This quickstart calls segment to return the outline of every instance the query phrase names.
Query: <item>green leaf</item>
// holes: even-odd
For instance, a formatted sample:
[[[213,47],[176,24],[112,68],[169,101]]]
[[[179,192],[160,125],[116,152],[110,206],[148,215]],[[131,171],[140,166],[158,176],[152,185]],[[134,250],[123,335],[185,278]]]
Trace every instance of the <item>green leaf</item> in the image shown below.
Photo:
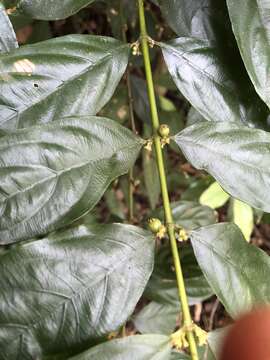
[[[19,360],[34,359],[39,359],[63,353],[72,354],[80,349],[85,349],[90,342],[118,329],[129,317],[142,294],[153,268],[154,244],[153,236],[148,232],[130,225],[112,224],[113,225],[83,226],[52,234],[47,238],[16,247],[1,256],[0,261],[1,276],[0,343],[1,352],[0,359],[14,359],[14,354]]]
[[[99,345],[94,347],[82,354],[74,357],[70,360],[124,360],[130,359],[135,360],[167,360],[170,355],[171,351],[170,338],[164,335],[155,335],[149,334],[147,335],[138,335],[130,336],[120,339],[116,339]]]
[[[84,35],[70,35],[53,39],[32,45],[24,46],[12,52],[0,56],[0,127],[6,131],[31,126],[40,123],[46,123],[64,116],[89,114],[94,115],[109,101],[127,66],[129,51],[129,46],[111,38],[98,36]]]
[[[167,66],[179,90],[206,119],[212,121],[241,122],[252,126],[267,127],[267,119],[269,111],[265,105],[257,95],[244,67],[233,35],[225,2],[221,0],[159,0],[162,12],[167,22],[180,37],[161,46]],[[238,2],[234,4],[239,10]]]
[[[54,20],[63,19],[68,17],[76,13],[83,8],[90,4],[96,0],[57,0],[53,1],[49,0],[16,0],[14,5],[16,5],[17,11],[25,15],[36,19],[47,20]]]
[[[145,80],[133,75],[130,78],[131,82],[132,92],[133,96],[134,110],[137,116],[145,123],[151,124],[151,112],[149,103],[148,99],[147,88]]]
[[[172,202],[171,205],[174,222],[187,230],[191,230],[199,227],[204,226],[215,223],[217,221],[217,217],[215,211],[206,206],[203,206],[195,202],[187,201],[180,201],[176,202]],[[165,221],[164,217],[164,213],[162,207],[152,214],[153,217],[157,217]]]
[[[230,28],[230,22],[226,5],[223,0],[217,0],[213,2],[210,0],[158,0],[162,14],[169,25],[174,31],[178,35],[181,37],[192,37],[198,39],[206,39],[214,41],[220,38],[224,38],[228,37],[233,39],[233,35]],[[222,43],[222,46],[227,48],[228,44]]]
[[[230,220],[236,224],[239,227],[243,234],[245,238],[248,242],[250,241],[250,237],[252,233],[254,226],[254,220],[253,211],[251,207],[247,204],[243,202],[236,199],[231,199],[230,204],[229,212],[229,216]]]
[[[227,123],[201,122],[187,128],[175,136],[174,139],[183,152],[186,157],[196,168],[205,170],[209,173],[217,180],[224,190],[232,196],[241,200],[256,208],[270,212],[270,190],[269,175],[270,159],[269,155],[270,147],[270,134],[262,130],[251,129],[234,123]]]
[[[234,224],[230,223],[220,223],[195,230],[191,233],[191,240],[197,260],[209,283],[213,290],[225,307],[226,311],[234,318],[238,316],[242,313],[249,310],[255,305],[266,303],[270,303],[270,290],[269,286],[270,264],[270,259],[268,255],[258,248],[247,243],[238,227]]]
[[[111,215],[116,217],[117,220],[125,220],[126,217],[125,212],[125,207],[122,201],[118,198],[117,193],[117,189],[112,186],[105,192],[104,196],[106,201],[106,204],[108,208]]]
[[[227,2],[233,30],[245,65],[251,79],[258,93],[268,106],[270,106],[269,81],[269,76],[270,56],[269,52],[270,40],[270,24],[269,20],[270,14],[270,9],[268,1],[262,0],[241,0],[237,1],[233,0],[227,0]]]
[[[164,96],[163,95],[159,95],[160,106],[162,110],[164,110],[166,112],[175,112],[177,110],[173,102]]]
[[[29,238],[49,232],[71,223],[92,209],[99,200],[112,180],[128,171],[134,162],[142,145],[142,141],[129,130],[111,120],[92,116],[66,118],[48,125],[43,125],[18,131],[1,139],[0,150],[0,243],[5,244]]]
[[[5,8],[1,2],[0,3],[0,53],[5,53],[17,48],[18,46],[16,35],[14,31],[13,27],[5,10]]]
[[[204,205],[214,209],[218,208],[222,206],[228,201],[230,197],[221,187],[217,182],[215,182],[209,186],[201,195],[199,201],[201,205]]]
[[[167,305],[172,305],[178,309],[180,305],[175,272],[173,270],[173,261],[169,244],[164,244],[156,254],[154,270],[149,282],[145,291],[145,296],[149,299],[156,302]],[[184,276],[186,289],[190,304],[192,305],[210,297],[213,293],[200,269],[194,256],[192,248],[190,246],[181,248],[181,261],[184,271]]]
[[[136,328],[140,333],[163,334],[170,335],[174,330],[176,326],[176,322],[178,315],[179,317],[180,309],[179,305],[164,304],[153,301],[148,304],[134,317],[133,322]]]
[[[102,0],[105,1],[107,6],[106,5],[106,10],[107,20],[109,24],[114,38],[123,39],[123,23],[128,28],[130,32],[137,31],[137,22],[138,16],[137,5],[136,1],[124,0],[118,1],[120,0]],[[122,19],[118,18],[121,11],[121,15]]]

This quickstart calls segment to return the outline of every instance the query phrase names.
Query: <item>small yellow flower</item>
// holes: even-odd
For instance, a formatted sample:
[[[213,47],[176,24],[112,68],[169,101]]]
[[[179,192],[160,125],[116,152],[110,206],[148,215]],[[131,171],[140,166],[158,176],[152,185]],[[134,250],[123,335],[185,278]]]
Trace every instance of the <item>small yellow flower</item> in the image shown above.
[[[171,335],[171,342],[172,346],[179,350],[186,348],[189,346],[187,339],[187,331],[185,327],[183,327]]]
[[[180,229],[178,235],[178,239],[180,242],[187,241],[189,237],[188,238],[188,234],[185,229],[181,228]]]
[[[159,230],[156,235],[159,239],[165,238],[164,237],[167,231],[166,227],[163,225],[162,224]]]
[[[153,141],[154,140],[150,139],[146,141],[146,145],[144,147],[146,150],[151,152],[152,150]]]
[[[202,346],[208,343],[207,342],[208,333],[202,329],[198,326],[194,324],[194,331],[196,338],[197,336],[199,346]]]

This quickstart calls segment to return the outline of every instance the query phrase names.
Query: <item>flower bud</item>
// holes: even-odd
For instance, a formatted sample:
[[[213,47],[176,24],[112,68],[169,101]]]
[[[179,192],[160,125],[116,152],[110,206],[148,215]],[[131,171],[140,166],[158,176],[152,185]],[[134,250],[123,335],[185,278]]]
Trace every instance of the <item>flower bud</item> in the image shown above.
[[[156,234],[156,233],[160,232],[159,231],[162,226],[162,224],[160,220],[156,218],[152,218],[148,220],[148,224],[151,231]]]
[[[159,131],[158,129],[159,135],[163,138],[164,138],[168,137],[170,133],[170,129],[168,125],[166,124],[161,124],[159,127]]]

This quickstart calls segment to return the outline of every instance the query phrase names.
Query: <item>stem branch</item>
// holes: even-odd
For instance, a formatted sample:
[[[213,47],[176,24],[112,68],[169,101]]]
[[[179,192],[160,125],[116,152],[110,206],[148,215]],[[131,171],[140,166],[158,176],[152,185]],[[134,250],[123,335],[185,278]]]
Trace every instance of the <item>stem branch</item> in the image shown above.
[[[159,120],[156,102],[153,80],[149,51],[148,36],[146,26],[144,8],[144,0],[138,0],[141,35],[141,44],[144,61],[149,100],[150,104],[155,148],[156,154],[156,158],[159,174],[166,223],[171,246],[175,269],[178,288],[179,298],[181,303],[184,323],[185,327],[192,325],[192,319],[190,313],[185,287],[178,249],[173,222],[173,218],[171,208],[168,191],[167,182],[162,151],[160,140],[158,133],[159,125]],[[188,332],[188,341],[192,360],[199,360],[193,332]]]

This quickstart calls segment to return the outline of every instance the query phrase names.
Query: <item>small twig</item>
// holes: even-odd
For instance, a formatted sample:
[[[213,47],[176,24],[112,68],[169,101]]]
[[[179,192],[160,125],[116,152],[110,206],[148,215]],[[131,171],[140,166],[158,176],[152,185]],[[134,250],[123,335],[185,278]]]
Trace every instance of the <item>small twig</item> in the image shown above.
[[[215,315],[220,303],[219,299],[216,299],[214,303],[213,308],[212,308],[209,320],[209,324],[208,329],[209,332],[213,330],[214,325],[214,321]],[[207,360],[209,349],[209,345],[207,344],[205,351],[203,355],[203,359],[201,360]]]
[[[216,299],[214,304],[210,315],[209,322],[208,330],[211,331],[212,331],[214,325],[214,321],[215,315],[220,303],[219,299]]]

